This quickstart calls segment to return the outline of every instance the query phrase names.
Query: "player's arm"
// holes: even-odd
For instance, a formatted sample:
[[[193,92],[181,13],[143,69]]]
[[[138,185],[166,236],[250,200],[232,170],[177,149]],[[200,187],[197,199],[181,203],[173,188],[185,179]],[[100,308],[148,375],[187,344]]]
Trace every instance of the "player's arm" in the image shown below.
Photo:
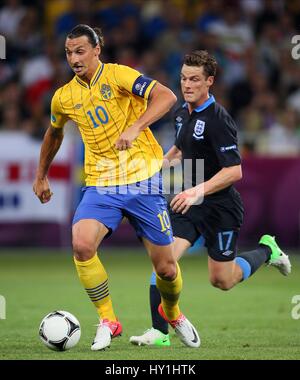
[[[181,162],[182,158],[182,153],[180,149],[175,145],[173,145],[168,152],[164,155],[162,168],[168,168],[171,166],[176,166]]]
[[[142,131],[165,115],[177,101],[177,97],[170,89],[163,85],[157,82],[150,93],[148,105],[147,109],[143,115],[136,121],[135,125],[139,131]]]
[[[166,114],[176,102],[177,99],[174,93],[168,88],[161,84],[157,82],[152,89],[149,96],[147,109],[143,114],[131,127],[124,131],[116,142],[116,148],[120,150],[124,150],[129,148],[132,146],[132,142],[136,139],[141,132],[142,131]]]
[[[198,185],[200,191],[203,191],[204,196],[215,193],[228,187],[234,183],[242,178],[242,169],[241,165],[234,165],[236,166],[227,167],[223,168],[209,180],[200,185]],[[204,187],[200,189],[201,185],[202,186]]]
[[[60,147],[64,137],[63,128],[69,117],[64,112],[60,96],[62,90],[57,90],[53,97],[51,104],[51,125],[46,132],[42,143],[39,162],[35,180],[33,186],[33,190],[41,202],[44,203],[50,201],[52,195],[47,175],[50,166],[56,154]]]
[[[181,193],[176,195],[172,200],[170,204],[174,212],[180,212],[183,214],[185,214],[193,204],[199,204],[203,199],[207,195],[215,193],[221,190],[226,188],[242,178],[242,169],[240,164],[235,166],[222,168],[219,172],[214,175],[211,179],[200,184]]]
[[[50,166],[53,160],[61,145],[64,136],[63,132],[63,128],[55,128],[50,126],[45,133],[41,148],[39,163],[37,171],[35,180],[33,186],[33,190],[41,202],[41,203],[45,203],[50,200],[52,195],[47,175]]]

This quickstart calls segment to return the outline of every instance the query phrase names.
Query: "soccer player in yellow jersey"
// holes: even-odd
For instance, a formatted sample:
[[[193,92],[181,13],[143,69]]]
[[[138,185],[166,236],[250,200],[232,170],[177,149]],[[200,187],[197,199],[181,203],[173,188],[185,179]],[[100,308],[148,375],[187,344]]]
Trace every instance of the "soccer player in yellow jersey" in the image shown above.
[[[72,234],[75,265],[81,282],[101,318],[91,350],[102,350],[109,346],[112,338],[121,334],[122,327],[114,312],[108,286],[108,276],[96,252],[100,243],[116,229],[125,215],[131,222],[149,254],[157,276],[157,287],[161,294],[160,314],[169,322],[183,343],[190,347],[199,347],[200,340],[196,330],[181,312],[178,303],[182,282],[180,270],[173,256],[173,237],[165,200],[161,193],[161,183],[160,170],[163,156],[161,148],[151,133],[149,126],[164,115],[175,104],[176,98],[172,91],[159,83],[126,66],[100,62],[99,57],[103,43],[103,37],[100,30],[86,25],[78,25],[67,36],[65,46],[67,60],[75,75],[71,81],[57,90],[53,97],[51,105],[51,125],[46,132],[42,144],[39,164],[33,190],[42,203],[50,201],[52,194],[47,176],[50,165],[63,140],[63,127],[68,120],[72,120],[77,124],[85,146],[85,163],[86,185],[83,189],[84,195],[74,215]]]

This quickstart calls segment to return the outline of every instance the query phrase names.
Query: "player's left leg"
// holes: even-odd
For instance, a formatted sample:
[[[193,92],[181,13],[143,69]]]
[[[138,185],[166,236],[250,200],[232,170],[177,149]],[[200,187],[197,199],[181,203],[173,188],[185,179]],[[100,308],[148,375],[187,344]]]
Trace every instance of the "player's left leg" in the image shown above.
[[[157,286],[162,296],[162,304],[168,319],[173,320],[177,319],[180,314],[180,311],[178,303],[179,298],[182,287],[182,279],[179,266],[177,266],[175,258],[173,256],[173,243],[164,246],[155,244],[144,238],[142,239],[152,262],[156,275]]]
[[[156,274],[154,269],[151,276],[151,280],[149,290],[149,295],[151,314],[152,323],[152,327],[140,335],[130,337],[130,343],[137,345],[147,345],[166,346],[170,346],[171,342],[169,337],[168,324],[163,317],[162,318],[158,311],[158,308],[161,303],[161,296],[159,291],[156,285]],[[174,256],[176,261],[178,261],[184,253],[192,244],[187,240],[179,237],[175,237],[174,246]]]
[[[144,238],[142,239],[151,259],[156,273],[156,284],[161,296],[161,303],[158,309],[160,315],[174,328],[176,333],[182,342],[189,347],[196,348],[200,346],[200,338],[195,328],[187,318],[181,313],[178,302],[182,286],[182,280],[180,268],[174,257],[173,250],[173,243],[166,246],[157,245]]]
[[[152,323],[152,330],[156,333],[153,335],[159,335],[159,331],[160,332],[165,335],[168,334],[168,324],[160,315],[158,311],[158,307],[161,302],[161,298],[160,293],[156,285],[156,274],[153,270],[151,277],[149,292],[150,303]],[[189,241],[183,238],[175,236],[174,245],[174,256],[177,263],[184,253],[191,245]],[[159,340],[156,344],[152,339],[152,344],[161,345]],[[174,231],[174,226],[172,226],[172,227]]]
[[[142,239],[151,259],[156,272],[156,282],[162,298],[162,309],[163,317],[174,327],[177,334],[183,342],[185,344],[191,347],[199,347],[200,340],[195,329],[189,321],[181,313],[178,305],[178,301],[182,286],[182,280],[179,266],[177,264],[173,254],[173,241],[172,230],[165,200],[163,196],[158,194],[150,195],[139,194],[133,197],[126,205],[124,213],[129,219],[136,231],[138,236]]]

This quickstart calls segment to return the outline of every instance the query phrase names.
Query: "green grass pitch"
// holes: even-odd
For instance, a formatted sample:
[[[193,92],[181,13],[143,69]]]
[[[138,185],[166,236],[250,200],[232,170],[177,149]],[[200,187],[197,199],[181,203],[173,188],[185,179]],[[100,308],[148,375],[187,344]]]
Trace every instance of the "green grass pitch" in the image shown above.
[[[148,287],[151,270],[150,262],[143,251],[137,249],[129,250],[104,248],[102,260],[109,274],[110,288],[116,313],[123,324],[123,337],[114,339],[110,348],[103,352],[91,352],[90,345],[96,329],[97,317],[94,308],[80,285],[72,260],[71,253],[39,250],[0,253],[0,294],[6,298],[6,319],[0,320],[0,359],[60,359],[151,360],[162,359],[187,360],[216,359],[300,359],[300,319],[293,319],[291,313],[293,306],[292,297],[300,293],[300,255],[292,256],[293,271],[291,277],[285,278],[274,268],[263,268],[252,278],[228,292],[223,292],[212,287],[208,281],[206,254],[185,256],[181,261],[184,284],[181,300],[181,309],[198,329],[202,342],[200,349],[190,349],[184,346],[171,331],[171,347],[139,347],[129,344],[129,336],[141,333],[150,326],[150,318],[148,300]],[[81,321],[82,333],[81,339],[77,346],[67,352],[53,352],[43,345],[38,336],[38,327],[42,318],[48,313],[58,309],[66,310],[74,314]]]

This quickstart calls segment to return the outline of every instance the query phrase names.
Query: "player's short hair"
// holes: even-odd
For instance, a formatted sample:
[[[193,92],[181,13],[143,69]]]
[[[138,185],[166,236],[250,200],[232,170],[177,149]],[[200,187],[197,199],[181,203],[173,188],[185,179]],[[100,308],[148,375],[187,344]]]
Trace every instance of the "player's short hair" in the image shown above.
[[[83,36],[87,36],[88,39],[90,44],[94,47],[96,47],[98,43],[100,47],[103,48],[104,46],[104,38],[101,29],[96,27],[93,28],[88,25],[82,24],[78,24],[80,25],[75,26],[67,36],[67,38],[72,39],[77,38]]]
[[[203,70],[206,77],[211,76],[215,76],[216,74],[217,67],[217,63],[216,59],[205,50],[196,50],[191,53],[184,56],[184,61],[183,63],[188,66],[195,66],[199,67],[203,66]]]

